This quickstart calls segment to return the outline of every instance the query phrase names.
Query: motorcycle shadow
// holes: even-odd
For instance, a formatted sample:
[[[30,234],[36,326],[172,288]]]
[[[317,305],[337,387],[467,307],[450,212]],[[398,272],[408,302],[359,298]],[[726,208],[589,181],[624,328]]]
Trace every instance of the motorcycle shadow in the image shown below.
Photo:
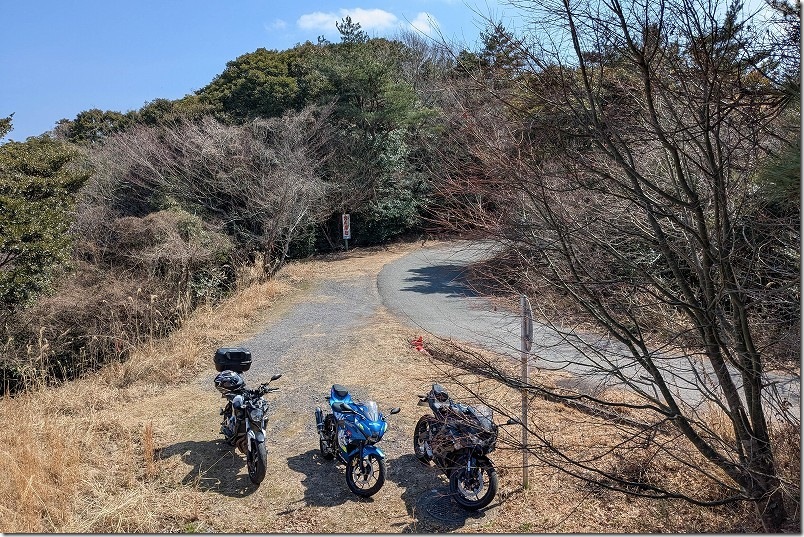
[[[469,511],[462,508],[451,497],[446,476],[433,465],[425,465],[412,454],[406,454],[392,460],[393,470],[388,473],[388,478],[404,490],[401,497],[405,504],[408,513],[415,521],[400,529],[401,533],[423,533],[451,531],[487,521],[494,503],[480,511]]]
[[[345,475],[345,465],[335,460],[323,460],[318,449],[312,449],[287,459],[288,467],[293,471],[303,474],[302,485],[304,489],[304,500],[309,506],[330,507],[340,505],[350,501],[373,502],[373,498],[362,498],[352,493],[347,485]]]
[[[258,489],[250,480],[247,473],[242,472],[245,468],[246,464],[244,456],[221,440],[213,441],[185,441],[160,449],[158,455],[162,461],[178,455],[184,463],[192,467],[182,480],[182,484],[188,486],[196,488],[201,491],[212,491],[229,497],[246,497]]]

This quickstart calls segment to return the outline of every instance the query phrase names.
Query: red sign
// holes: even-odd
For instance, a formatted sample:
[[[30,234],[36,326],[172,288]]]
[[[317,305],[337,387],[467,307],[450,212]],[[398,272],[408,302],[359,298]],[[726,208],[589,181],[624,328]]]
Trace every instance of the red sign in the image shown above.
[[[343,239],[351,239],[350,216],[349,212],[342,214],[342,219]]]

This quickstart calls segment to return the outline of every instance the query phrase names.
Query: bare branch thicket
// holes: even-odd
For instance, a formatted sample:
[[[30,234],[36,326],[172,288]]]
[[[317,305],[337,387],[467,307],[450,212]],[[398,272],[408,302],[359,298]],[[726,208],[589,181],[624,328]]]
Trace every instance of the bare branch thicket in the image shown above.
[[[568,370],[594,388],[570,395],[535,384],[525,387],[532,393],[547,392],[558,398],[584,398],[609,408],[637,409],[654,417],[649,422],[671,424],[690,451],[686,454],[654,436],[649,445],[681,463],[690,480],[704,478],[717,484],[712,496],[694,496],[679,486],[664,485],[650,493],[709,505],[739,499],[755,502],[765,530],[777,531],[790,521],[786,503],[796,509],[800,476],[780,476],[774,456],[774,432],[800,422],[789,407],[801,390],[798,370],[768,371],[781,350],[798,352],[797,347],[781,347],[763,335],[765,329],[796,334],[799,326],[799,216],[772,211],[756,182],[757,172],[766,160],[791,142],[785,133],[789,100],[784,80],[769,79],[763,70],[771,43],[763,50],[737,5],[677,0],[622,3],[615,0],[606,3],[516,2],[542,31],[513,41],[527,57],[530,73],[511,77],[506,87],[477,80],[479,87],[496,89],[485,97],[499,104],[478,110],[455,103],[463,116],[456,135],[469,148],[463,160],[444,154],[447,176],[441,192],[448,209],[439,223],[456,229],[476,227],[503,241],[516,270],[497,284],[514,292],[544,292],[572,307],[574,318],[546,311],[551,337],[570,354],[544,346],[534,351],[543,370]],[[597,472],[617,488],[633,493],[635,487],[565,446],[559,447],[542,435],[542,447],[553,453],[555,464],[570,473]],[[515,372],[496,377],[513,388],[521,388]],[[627,404],[614,395],[612,388],[627,392]]]
[[[397,38],[405,46],[401,62],[401,74],[402,79],[410,82],[420,101],[424,106],[432,106],[440,103],[440,95],[444,89],[439,83],[455,65],[455,55],[449,46],[442,42],[417,33],[411,30],[399,31]]]
[[[200,212],[222,227],[248,252],[262,253],[265,275],[273,274],[285,261],[291,244],[309,226],[324,220],[331,213],[327,199],[328,187],[318,172],[329,157],[327,150],[330,132],[327,122],[330,109],[309,107],[299,112],[289,113],[277,118],[255,120],[245,125],[225,125],[210,117],[194,122],[180,122],[157,128],[140,126],[108,140],[102,152],[116,156],[109,175],[121,177],[130,187],[126,199],[117,202],[134,204],[138,188],[150,199],[145,203],[178,204],[188,210]],[[119,188],[119,179],[112,178],[112,188]]]

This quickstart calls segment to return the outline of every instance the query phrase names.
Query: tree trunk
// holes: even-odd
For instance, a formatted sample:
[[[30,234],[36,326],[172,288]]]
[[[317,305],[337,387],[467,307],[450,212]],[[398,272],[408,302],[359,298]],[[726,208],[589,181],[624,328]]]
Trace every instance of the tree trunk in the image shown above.
[[[755,503],[760,518],[762,522],[764,531],[770,533],[781,533],[787,521],[787,516],[783,501],[783,495],[781,490],[778,486],[774,486],[774,488],[765,496]]]
[[[768,440],[754,438],[747,447],[747,453],[754,459],[748,461],[748,467],[746,488],[748,493],[753,497],[757,498],[756,505],[758,515],[762,522],[764,530],[769,533],[780,533],[787,521],[787,516],[784,504],[784,496],[780,481],[777,476],[771,446]]]

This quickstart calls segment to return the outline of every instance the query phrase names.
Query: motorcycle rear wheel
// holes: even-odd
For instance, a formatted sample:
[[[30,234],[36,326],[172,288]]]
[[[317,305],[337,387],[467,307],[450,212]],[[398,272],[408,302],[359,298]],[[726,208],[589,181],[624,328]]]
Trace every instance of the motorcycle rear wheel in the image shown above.
[[[433,421],[431,417],[425,415],[420,418],[415,427],[413,437],[413,446],[415,455],[423,464],[428,464],[432,461],[433,453],[429,440],[429,432],[430,426]]]
[[[252,443],[252,449],[247,454],[247,465],[249,477],[254,484],[259,485],[264,479],[266,475],[267,463],[267,456],[265,444],[261,442]]]
[[[346,478],[347,484],[350,490],[355,494],[362,497],[368,497],[373,495],[380,490],[383,485],[385,480],[386,468],[385,460],[375,454],[371,454],[364,458],[365,464],[363,465],[358,452],[347,459]],[[360,467],[365,465],[365,469]]]
[[[453,497],[460,506],[468,510],[478,510],[489,505],[498,491],[498,478],[496,470],[490,460],[483,458],[477,458],[474,467],[468,473],[465,464],[453,469],[449,477],[449,489]]]
[[[319,435],[319,444],[321,457],[326,460],[332,460],[335,456],[335,449],[336,441],[334,432],[335,430],[334,416],[331,414],[327,414],[324,418],[324,422],[323,431]]]

